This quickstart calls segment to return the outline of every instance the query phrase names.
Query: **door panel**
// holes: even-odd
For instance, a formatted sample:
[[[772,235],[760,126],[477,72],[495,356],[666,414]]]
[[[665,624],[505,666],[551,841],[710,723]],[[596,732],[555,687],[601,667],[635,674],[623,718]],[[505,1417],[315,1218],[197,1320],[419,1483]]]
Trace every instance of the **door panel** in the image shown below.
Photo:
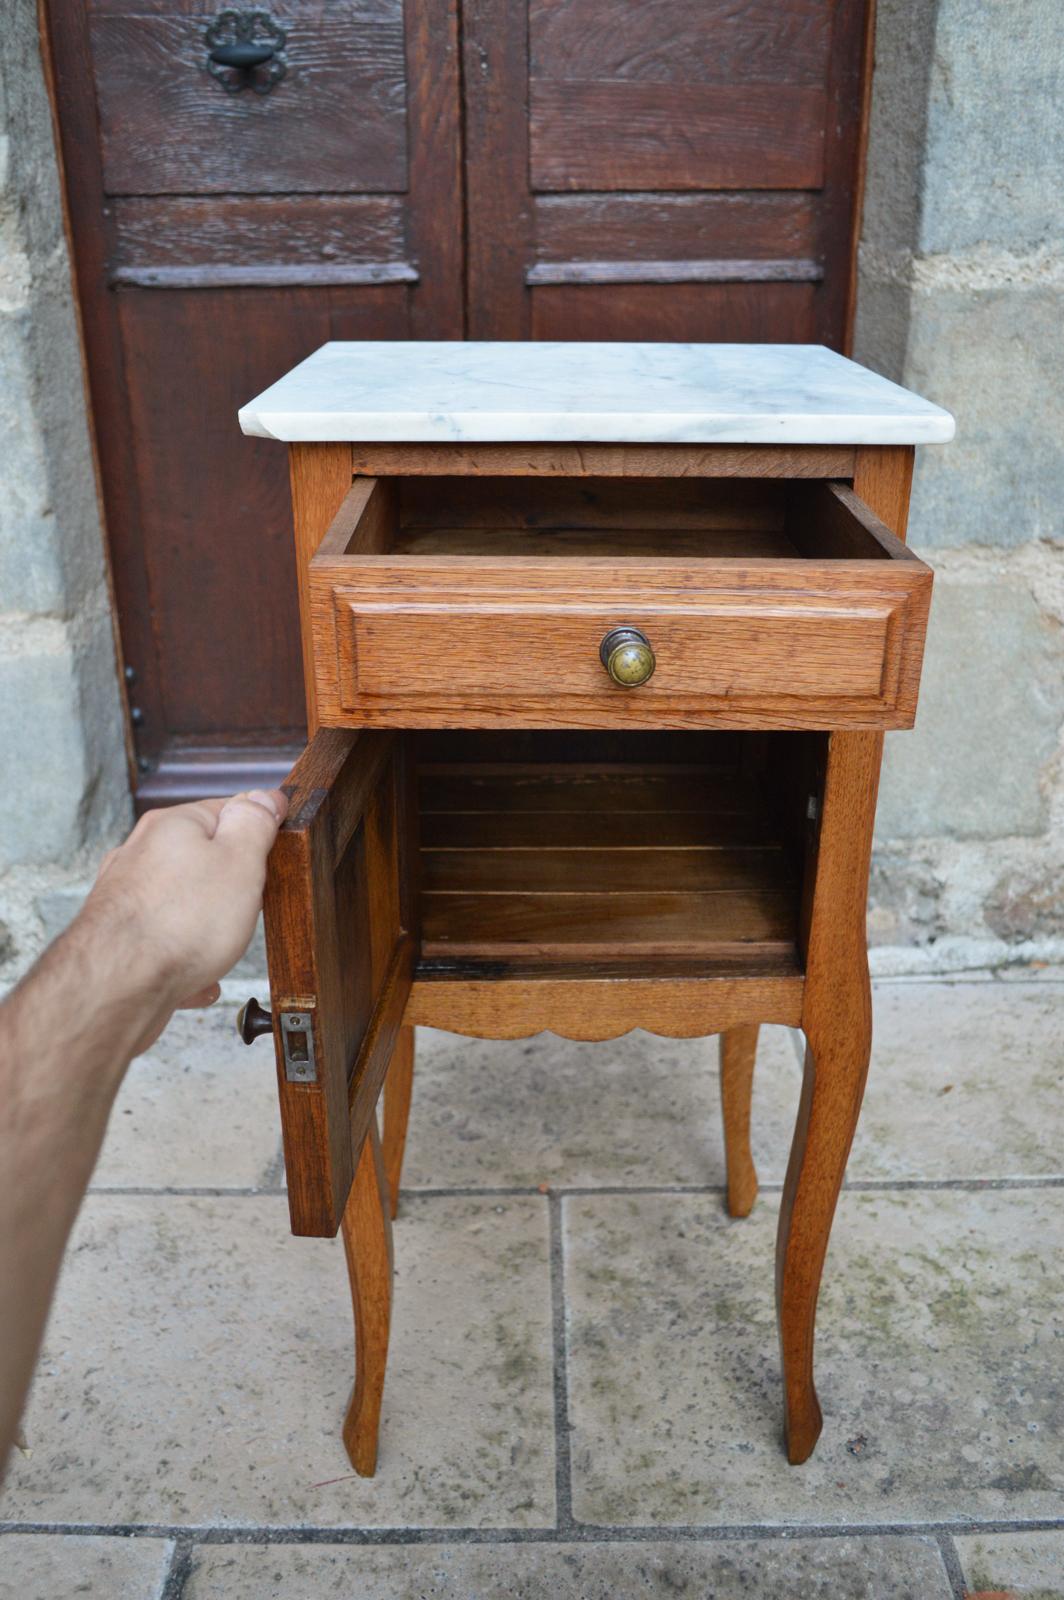
[[[355,734],[326,729],[313,737],[284,784],[291,808],[269,859],[264,912],[291,1225],[295,1234],[332,1236],[338,1228],[360,1150],[376,1106],[410,990],[417,939],[415,882],[417,854],[406,750],[402,736],[386,733]]]
[[[111,194],[402,191],[406,182],[406,72],[402,0],[291,0],[268,7],[271,18],[285,32],[286,75],[268,94],[230,93],[207,73],[206,27],[223,6],[184,0],[89,0],[90,42],[99,113],[105,189]]]
[[[470,334],[479,337],[821,341],[843,350],[848,345],[862,117],[869,76],[866,0],[668,0],[636,7],[623,0],[524,0],[525,30],[515,25],[509,0],[465,0],[462,19],[465,55]]]
[[[46,0],[46,47],[53,78],[123,650],[130,673],[141,805],[282,779],[305,735],[286,452],[240,435],[237,407],[329,338],[462,337],[463,328],[456,0],[275,0],[268,12],[285,33],[286,74],[267,94],[227,92],[206,69],[205,28],[224,7],[191,0]]]
[[[300,657],[284,451],[239,435],[235,408],[329,337],[818,340],[846,349],[851,314],[856,195],[869,71],[866,0],[454,0],[274,0],[267,10],[284,33],[285,74],[268,94],[228,93],[207,70],[206,27],[226,6],[219,0],[42,0],[45,52],[58,122],[122,644],[131,683],[140,806],[280,779],[303,739]],[[465,73],[459,79],[459,10]]]

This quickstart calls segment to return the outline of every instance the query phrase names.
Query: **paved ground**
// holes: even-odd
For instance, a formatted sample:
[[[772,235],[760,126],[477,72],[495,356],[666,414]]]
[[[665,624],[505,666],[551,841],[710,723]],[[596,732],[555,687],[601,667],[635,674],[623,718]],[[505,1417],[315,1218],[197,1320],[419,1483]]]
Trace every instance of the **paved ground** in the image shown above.
[[[984,981],[881,983],[871,1084],[830,1251],[817,1359],[826,1430],[812,1462],[794,1470],[782,1459],[772,1293],[773,1231],[798,1085],[798,1056],[787,1030],[765,1030],[755,1093],[756,1152],[765,1190],[748,1222],[724,1216],[715,1045],[632,1037],[597,1047],[544,1038],[496,1045],[422,1035],[397,1253],[397,1306],[378,1477],[368,1484],[351,1475],[337,1432],[351,1377],[349,1307],[339,1245],[288,1237],[269,1047],[236,1044],[231,1009],[179,1021],[130,1075],[70,1255],[26,1423],[28,1453],[15,1459],[0,1509],[0,1600],[95,1596],[118,1600],[408,1600],[506,1596],[575,1600],[645,1597],[959,1600],[964,1591],[1064,1596],[1064,981],[1032,976]]]

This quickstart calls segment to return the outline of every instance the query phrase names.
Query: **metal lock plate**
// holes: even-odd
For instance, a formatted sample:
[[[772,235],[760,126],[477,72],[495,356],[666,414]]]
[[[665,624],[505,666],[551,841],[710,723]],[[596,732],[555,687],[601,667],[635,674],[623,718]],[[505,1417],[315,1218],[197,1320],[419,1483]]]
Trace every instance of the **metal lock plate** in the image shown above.
[[[299,1011],[282,1011],[280,1018],[286,1081],[298,1083],[316,1083],[317,1078],[312,1020],[312,1013]]]

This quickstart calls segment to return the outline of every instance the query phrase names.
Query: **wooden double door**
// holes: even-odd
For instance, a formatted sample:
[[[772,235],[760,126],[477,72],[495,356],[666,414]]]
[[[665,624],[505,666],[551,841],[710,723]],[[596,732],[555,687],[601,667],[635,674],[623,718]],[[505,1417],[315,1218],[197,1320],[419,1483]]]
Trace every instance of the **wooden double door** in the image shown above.
[[[238,433],[236,408],[328,338],[819,341],[844,350],[849,342],[864,113],[869,87],[870,0],[283,0],[251,11],[197,0],[43,0],[44,46],[56,109],[142,806],[279,779],[305,738],[296,588],[283,451]],[[228,66],[241,43],[264,60]]]

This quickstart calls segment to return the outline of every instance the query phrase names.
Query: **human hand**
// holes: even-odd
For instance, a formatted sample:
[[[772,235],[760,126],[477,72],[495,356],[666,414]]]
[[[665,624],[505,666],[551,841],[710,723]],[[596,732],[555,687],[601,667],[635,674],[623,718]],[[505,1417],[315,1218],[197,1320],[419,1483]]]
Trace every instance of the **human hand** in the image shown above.
[[[140,819],[126,841],[104,858],[95,885],[78,920],[96,941],[105,941],[114,968],[112,981],[151,997],[151,1015],[136,1046],[139,1052],[155,1039],[176,1006],[210,1005],[220,993],[218,982],[247,949],[262,900],[267,856],[288,808],[285,794],[275,791],[253,791],[224,799],[211,799],[150,812]]]

